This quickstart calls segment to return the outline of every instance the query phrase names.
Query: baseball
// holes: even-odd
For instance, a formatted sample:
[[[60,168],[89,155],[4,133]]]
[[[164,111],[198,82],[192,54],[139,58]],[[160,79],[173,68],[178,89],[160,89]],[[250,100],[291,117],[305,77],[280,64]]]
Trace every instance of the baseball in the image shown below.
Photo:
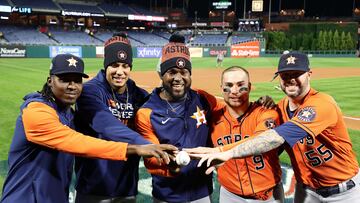
[[[185,166],[189,164],[190,160],[190,157],[187,152],[183,151],[180,151],[176,156],[176,163],[181,166]]]

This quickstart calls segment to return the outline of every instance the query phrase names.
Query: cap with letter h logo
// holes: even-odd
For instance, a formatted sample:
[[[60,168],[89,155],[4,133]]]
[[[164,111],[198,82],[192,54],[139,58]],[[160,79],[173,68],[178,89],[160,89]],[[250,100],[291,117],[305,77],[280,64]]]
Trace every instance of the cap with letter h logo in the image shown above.
[[[50,75],[58,75],[70,73],[80,74],[82,77],[86,78],[90,77],[88,75],[84,73],[84,63],[82,59],[74,55],[70,54],[57,54],[52,60],[50,68]]]
[[[300,52],[290,52],[286,54],[283,54],[280,58],[277,72],[274,74],[277,74],[281,72],[293,70],[296,71],[302,71],[306,72],[310,70],[309,65],[309,60],[307,55]]]

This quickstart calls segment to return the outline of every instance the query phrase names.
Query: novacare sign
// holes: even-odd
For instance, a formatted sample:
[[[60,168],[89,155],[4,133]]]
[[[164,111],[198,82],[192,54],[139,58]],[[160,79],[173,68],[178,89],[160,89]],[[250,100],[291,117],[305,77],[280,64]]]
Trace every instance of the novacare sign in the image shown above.
[[[26,50],[24,46],[1,46],[0,49],[0,57],[25,57],[26,53]]]

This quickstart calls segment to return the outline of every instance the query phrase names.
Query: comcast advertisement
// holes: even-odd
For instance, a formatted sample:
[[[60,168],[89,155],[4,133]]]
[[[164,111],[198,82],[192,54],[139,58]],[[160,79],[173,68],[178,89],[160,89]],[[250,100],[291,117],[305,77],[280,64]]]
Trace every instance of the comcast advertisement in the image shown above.
[[[253,41],[249,42],[246,42],[231,46],[231,57],[237,58],[248,57],[259,57],[260,53],[260,42],[258,41]]]
[[[25,57],[26,55],[26,50],[25,46],[0,46],[0,57],[9,57],[13,58],[20,57]]]
[[[162,48],[158,47],[137,47],[137,58],[159,58],[161,55]]]

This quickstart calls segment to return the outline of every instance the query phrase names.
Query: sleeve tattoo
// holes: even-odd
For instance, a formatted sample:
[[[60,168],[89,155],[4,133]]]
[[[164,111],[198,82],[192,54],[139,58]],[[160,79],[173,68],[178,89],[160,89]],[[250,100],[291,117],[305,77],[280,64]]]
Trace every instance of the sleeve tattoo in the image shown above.
[[[254,155],[258,155],[266,152],[276,148],[283,144],[285,142],[284,138],[279,135],[276,131],[272,130],[268,130],[255,137],[249,139],[244,142],[233,149],[233,158],[240,158]]]

